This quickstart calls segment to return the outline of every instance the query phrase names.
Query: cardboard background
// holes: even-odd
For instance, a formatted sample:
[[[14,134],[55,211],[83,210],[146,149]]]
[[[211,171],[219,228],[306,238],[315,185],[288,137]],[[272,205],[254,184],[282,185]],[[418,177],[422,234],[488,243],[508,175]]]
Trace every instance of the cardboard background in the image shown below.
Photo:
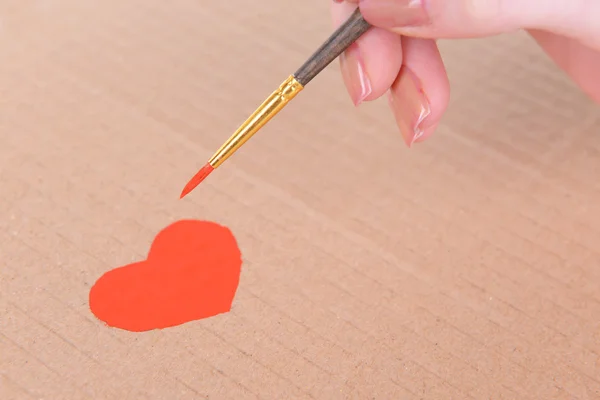
[[[4,0],[0,6],[0,396],[4,399],[244,399],[248,398],[505,399],[592,399],[600,397],[600,254],[599,111],[523,34],[483,40],[440,43],[452,83],[452,104],[437,134],[427,142],[406,150],[383,100],[354,109],[343,88],[337,63],[326,70],[272,122],[190,196],[179,202],[181,187],[252,110],[321,43],[331,31],[327,2],[321,0],[244,2],[74,0],[42,1]],[[210,219],[228,225],[237,236],[245,261],[232,313],[162,331],[134,334],[104,327],[89,311],[87,297],[91,285],[104,271],[144,258],[155,233],[178,218]]]

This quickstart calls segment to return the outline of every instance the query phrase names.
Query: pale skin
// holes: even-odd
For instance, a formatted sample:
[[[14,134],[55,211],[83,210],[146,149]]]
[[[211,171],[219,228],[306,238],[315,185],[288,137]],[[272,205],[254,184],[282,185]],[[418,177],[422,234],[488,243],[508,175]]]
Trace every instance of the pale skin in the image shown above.
[[[577,85],[593,100],[600,103],[600,0],[332,0],[332,17],[336,26],[342,23],[358,5],[365,19],[374,26],[341,56],[342,75],[350,96],[355,105],[388,95],[390,107],[407,145],[423,141],[434,133],[448,105],[450,94],[450,85],[435,40],[483,37],[523,30],[532,36],[553,61],[570,76]]]

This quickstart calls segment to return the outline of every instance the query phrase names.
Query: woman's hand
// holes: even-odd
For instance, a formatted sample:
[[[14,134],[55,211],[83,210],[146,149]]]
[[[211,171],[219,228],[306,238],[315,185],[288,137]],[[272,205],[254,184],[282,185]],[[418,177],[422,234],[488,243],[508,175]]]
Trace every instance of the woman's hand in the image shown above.
[[[443,38],[476,38],[525,29],[560,67],[594,100],[600,102],[600,1],[596,0],[333,0],[332,13],[336,26],[342,23],[352,12],[358,4],[365,19],[374,26],[340,57],[344,82],[355,105],[378,98],[389,90],[390,106],[407,145],[424,140],[434,132],[449,102],[449,82],[435,40]]]

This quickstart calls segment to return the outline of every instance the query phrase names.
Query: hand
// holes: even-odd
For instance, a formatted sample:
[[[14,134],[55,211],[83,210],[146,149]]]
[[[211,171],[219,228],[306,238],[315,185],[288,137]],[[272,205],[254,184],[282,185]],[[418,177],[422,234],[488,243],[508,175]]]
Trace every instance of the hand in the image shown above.
[[[445,38],[476,38],[525,29],[554,61],[594,100],[600,102],[600,1],[594,0],[333,0],[332,13],[336,26],[342,23],[354,10],[358,4],[365,19],[374,26],[344,53],[340,58],[344,82],[355,105],[378,98],[389,90],[389,103],[407,145],[424,140],[434,132],[449,103],[449,82],[435,40]]]

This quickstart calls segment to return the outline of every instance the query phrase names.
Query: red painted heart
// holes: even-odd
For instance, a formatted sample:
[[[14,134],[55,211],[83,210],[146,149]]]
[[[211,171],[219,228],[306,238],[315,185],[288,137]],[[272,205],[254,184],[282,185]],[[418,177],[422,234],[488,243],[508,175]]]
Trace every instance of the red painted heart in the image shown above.
[[[157,235],[153,242],[146,260],[114,269],[101,276],[92,288],[89,297],[90,308],[96,317],[110,326],[136,332],[169,327],[227,312],[230,310],[238,286],[242,263],[240,250],[231,231],[225,227],[212,222],[191,220],[182,220],[169,225]]]

